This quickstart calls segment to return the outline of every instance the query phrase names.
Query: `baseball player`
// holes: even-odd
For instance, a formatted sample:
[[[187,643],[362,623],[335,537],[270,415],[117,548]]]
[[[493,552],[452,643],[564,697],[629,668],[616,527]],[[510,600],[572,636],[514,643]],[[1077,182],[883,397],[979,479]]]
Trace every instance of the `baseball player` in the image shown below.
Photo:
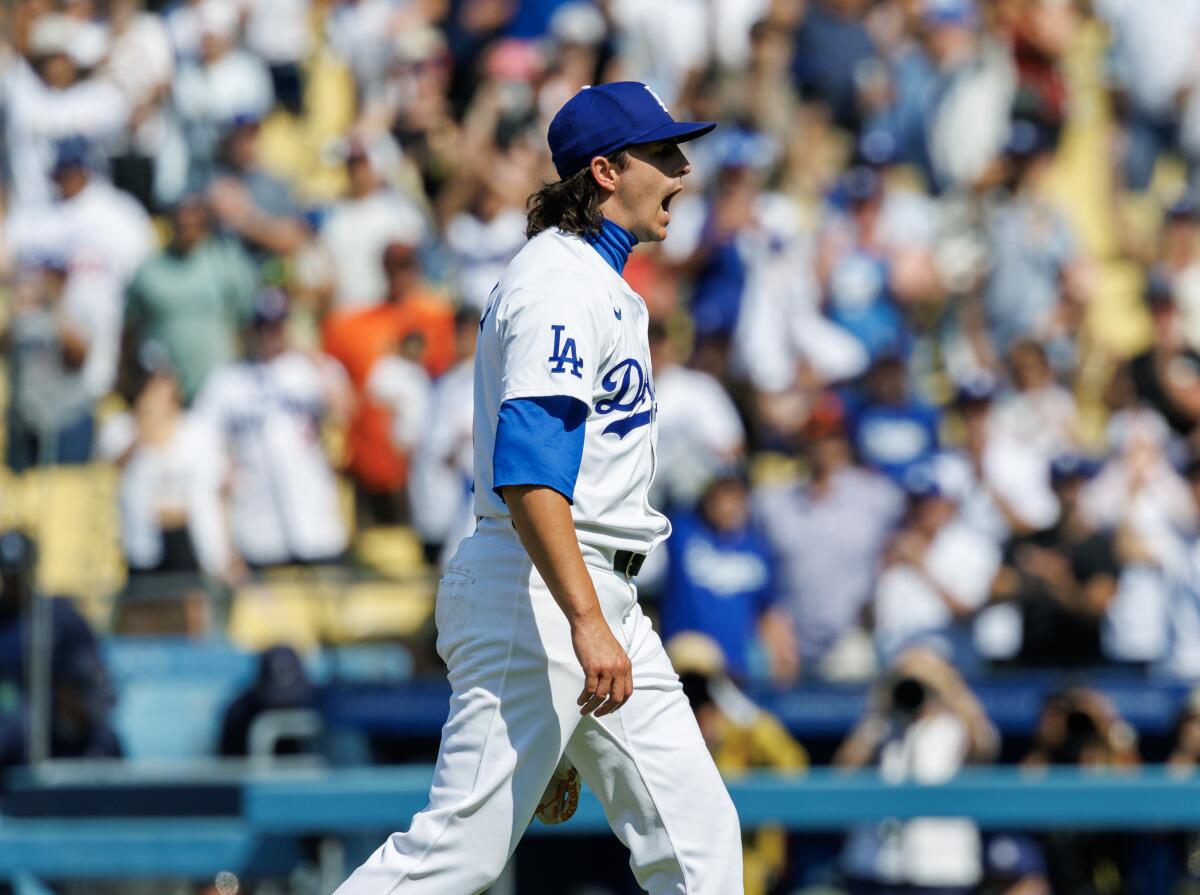
[[[493,291],[484,310],[476,354],[474,437],[477,528],[450,561],[436,597],[437,649],[448,666],[452,697],[428,804],[405,833],[394,833],[339,889],[335,895],[472,895],[494,883],[535,813],[556,820],[572,796],[555,788],[572,780],[571,765],[600,800],[613,831],[629,849],[635,879],[651,894],[734,895],[743,891],[739,822],[658,636],[639,608],[634,578],[647,554],[669,534],[669,524],[646,500],[655,465],[655,403],[647,340],[648,309],[620,275],[628,253],[637,241],[660,241],[666,236],[670,205],[690,167],[678,144],[708,133],[713,123],[676,122],[653,92],[641,83],[623,82],[583,89],[565,104],[549,126],[549,145],[560,180],[543,187],[531,200],[526,243]]]

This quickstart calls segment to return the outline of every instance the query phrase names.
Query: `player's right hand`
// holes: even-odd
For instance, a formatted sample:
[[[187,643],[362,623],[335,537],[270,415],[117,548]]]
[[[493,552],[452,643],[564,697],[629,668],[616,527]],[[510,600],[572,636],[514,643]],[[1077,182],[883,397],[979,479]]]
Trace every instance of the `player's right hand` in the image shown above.
[[[601,615],[597,615],[572,623],[572,645],[585,675],[585,684],[577,701],[583,715],[594,713],[597,718],[614,712],[627,702],[633,692],[632,665],[628,656]]]

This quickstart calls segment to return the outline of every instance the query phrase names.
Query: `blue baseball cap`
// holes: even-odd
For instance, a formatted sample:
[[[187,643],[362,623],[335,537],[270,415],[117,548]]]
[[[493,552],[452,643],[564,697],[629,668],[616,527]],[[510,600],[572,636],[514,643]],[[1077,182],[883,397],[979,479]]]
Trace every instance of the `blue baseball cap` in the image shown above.
[[[677,122],[672,118],[665,105],[647,85],[639,82],[626,81],[585,87],[563,105],[550,123],[548,137],[553,162],[560,178],[567,178],[588,166],[593,157],[607,155],[632,145],[668,140],[684,142],[700,137],[716,127],[716,122]]]
[[[904,472],[901,484],[904,491],[911,500],[921,500],[944,497],[944,492],[940,485],[932,468],[926,463],[912,465]]]
[[[289,312],[290,301],[287,293],[280,287],[271,286],[260,290],[254,298],[253,305],[252,320],[255,327],[269,326],[286,320]]]
[[[52,171],[56,173],[69,168],[91,168],[93,159],[91,145],[87,138],[77,135],[72,135],[56,141],[54,145],[54,157]]]

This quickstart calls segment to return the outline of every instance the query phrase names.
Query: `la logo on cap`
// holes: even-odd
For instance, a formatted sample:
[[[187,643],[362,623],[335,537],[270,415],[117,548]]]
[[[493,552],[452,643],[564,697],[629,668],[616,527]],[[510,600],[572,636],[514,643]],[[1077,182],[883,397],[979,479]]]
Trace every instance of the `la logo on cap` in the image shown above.
[[[670,114],[669,110],[663,101],[653,89],[648,85],[643,85],[645,89],[654,99],[663,110],[665,113]]]

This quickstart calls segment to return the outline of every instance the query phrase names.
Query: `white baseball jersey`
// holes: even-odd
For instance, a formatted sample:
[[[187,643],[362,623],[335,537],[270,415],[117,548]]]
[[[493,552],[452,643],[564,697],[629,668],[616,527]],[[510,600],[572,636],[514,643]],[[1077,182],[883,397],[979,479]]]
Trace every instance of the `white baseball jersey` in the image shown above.
[[[265,363],[237,362],[213,371],[196,401],[195,416],[224,444],[232,474],[231,517],[232,539],[240,554],[250,562],[265,564],[330,558],[346,550],[347,534],[339,506],[336,480],[320,440],[320,422],[328,410],[328,396],[339,386],[340,370],[333,362],[319,363],[299,352],[289,351]]]
[[[504,402],[516,399],[561,396],[576,398],[588,407],[582,456],[573,493],[572,514],[581,544],[646,553],[670,534],[667,519],[651,507],[648,497],[655,466],[656,409],[647,336],[648,312],[644,302],[588,242],[553,228],[536,236],[518,253],[491,294],[482,319],[475,366],[474,466],[476,516],[508,518],[508,509],[493,489],[493,460],[499,411]]]

